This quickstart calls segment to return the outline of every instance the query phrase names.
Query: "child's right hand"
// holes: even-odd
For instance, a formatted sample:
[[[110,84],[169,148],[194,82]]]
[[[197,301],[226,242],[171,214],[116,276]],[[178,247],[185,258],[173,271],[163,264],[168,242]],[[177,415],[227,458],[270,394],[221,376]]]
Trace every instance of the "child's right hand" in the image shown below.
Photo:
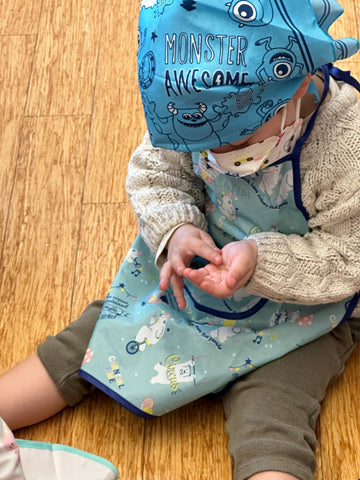
[[[220,298],[226,298],[232,296],[238,290],[244,287],[254,273],[256,267],[258,254],[257,244],[252,239],[243,239],[245,240],[231,242],[224,246],[222,250],[222,258],[223,262],[221,266],[210,263],[199,269],[186,268],[183,273],[184,277],[191,281],[194,285],[208,293],[209,295]]]
[[[168,252],[167,261],[161,269],[159,288],[164,291],[168,290],[170,281],[180,310],[186,308],[186,301],[184,295],[184,288],[183,273],[186,267],[190,265],[193,258],[198,255],[216,265],[222,265],[222,256],[221,251],[215,244],[211,236],[204,231],[191,224],[184,224],[175,230],[168,242],[167,247]]]

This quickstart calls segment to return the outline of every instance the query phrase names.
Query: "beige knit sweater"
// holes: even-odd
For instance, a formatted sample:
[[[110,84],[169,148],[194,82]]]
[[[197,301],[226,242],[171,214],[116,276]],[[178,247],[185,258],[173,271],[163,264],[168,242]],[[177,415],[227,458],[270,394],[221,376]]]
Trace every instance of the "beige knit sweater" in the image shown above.
[[[309,224],[311,232],[304,236],[267,232],[258,233],[251,236],[258,246],[258,259],[255,271],[246,288],[248,292],[279,302],[306,304],[331,303],[351,296],[360,290],[360,103],[355,89],[347,84],[340,84],[340,92],[335,98],[321,107],[315,126],[303,149],[301,159],[302,197],[303,203],[310,215]],[[137,217],[141,235],[155,255],[160,254],[160,264],[165,260],[164,242],[175,227],[182,223],[190,222],[205,230],[207,226],[203,210],[205,200],[202,181],[194,174],[191,155],[152,147],[147,133],[130,160],[126,185],[127,191]],[[359,304],[355,316],[360,317]]]

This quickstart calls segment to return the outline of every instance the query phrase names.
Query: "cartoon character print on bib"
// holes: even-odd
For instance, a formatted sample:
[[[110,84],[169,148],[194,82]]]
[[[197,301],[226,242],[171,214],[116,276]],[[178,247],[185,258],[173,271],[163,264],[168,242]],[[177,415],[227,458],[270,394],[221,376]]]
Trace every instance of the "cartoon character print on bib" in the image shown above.
[[[214,299],[205,295],[186,282],[186,293],[187,307],[183,312],[178,309],[172,291],[162,292],[158,290],[158,275],[153,256],[139,236],[132,247],[140,252],[138,260],[143,265],[140,274],[136,274],[127,261],[123,263],[109,293],[86,354],[80,374],[130,410],[144,417],[161,415],[214,391],[218,391],[237,378],[334,328],[345,316],[345,306],[333,305],[310,307],[296,305],[274,304],[248,295],[245,290],[238,291],[231,299]]]
[[[139,235],[131,248],[112,285],[93,336],[80,374],[128,408],[141,416],[156,416],[166,413],[208,393],[221,389],[240,376],[312,340],[334,328],[354,306],[354,301],[317,306],[277,304],[249,294],[243,289],[227,299],[215,299],[185,280],[186,310],[179,311],[172,289],[163,293],[158,289],[159,275],[151,252]],[[304,234],[307,230],[307,223],[295,205],[291,161],[269,167],[251,176],[240,178],[223,174],[209,167],[204,157],[198,153],[197,169],[201,177],[206,176],[209,196],[207,215],[210,232],[220,246],[235,239],[243,239],[254,231],[271,230]],[[194,259],[195,263],[202,264],[202,259]],[[251,215],[256,212],[256,223]],[[259,208],[264,210],[259,216]]]
[[[272,302],[266,299],[248,294],[243,288],[229,298],[221,299],[212,297],[185,280],[184,288],[187,305],[185,310],[179,310],[172,289],[165,292],[159,290],[159,276],[154,257],[142,238],[138,236],[123,263],[113,283],[94,331],[79,374],[129,409],[144,417],[159,416],[209,393],[221,390],[230,382],[260,366],[282,356],[330,331],[350,316],[359,299],[359,294],[343,301],[324,305],[302,305]],[[293,233],[303,236],[309,231],[305,213],[301,200],[299,166],[302,146],[314,125],[310,120],[305,132],[298,141],[292,154],[265,168],[243,177],[227,171],[207,158],[205,153],[193,153],[194,172],[204,181],[208,200],[206,212],[209,232],[220,247],[232,241],[241,240],[255,232],[274,231],[289,235]],[[194,258],[193,268],[204,265],[204,259]],[[328,88],[328,81],[325,77],[324,99]]]

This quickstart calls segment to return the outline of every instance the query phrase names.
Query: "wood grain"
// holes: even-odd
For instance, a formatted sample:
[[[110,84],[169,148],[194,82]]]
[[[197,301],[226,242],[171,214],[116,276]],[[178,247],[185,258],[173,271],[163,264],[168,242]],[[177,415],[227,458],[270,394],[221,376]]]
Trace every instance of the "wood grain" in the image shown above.
[[[106,4],[104,19],[104,26],[102,32],[101,45],[94,108],[84,202],[121,202],[127,200],[123,181],[126,174],[128,159],[135,148],[140,142],[145,131],[145,124],[138,91],[136,63],[137,35],[136,19],[138,10],[138,2],[119,2],[115,0],[111,0]]]
[[[164,480],[188,480],[201,480],[205,479],[222,480],[231,479],[231,462],[227,452],[227,439],[224,426],[224,416],[221,399],[214,399],[204,398],[180,409],[153,421],[147,421],[145,441],[144,475],[142,480],[156,480],[160,478]]]
[[[349,361],[345,371],[336,384],[329,389],[327,396],[324,402],[320,423],[321,449],[323,472],[323,479],[329,480],[358,479],[360,470],[360,450],[359,446],[360,432],[360,401],[358,393],[360,390],[360,373],[359,369],[360,361],[360,348],[358,346]]]
[[[94,0],[90,2],[86,0],[43,0],[40,22],[27,108],[27,115],[35,116],[48,115],[74,115],[91,113],[95,83],[96,69],[102,16],[105,0]]]
[[[46,335],[56,333],[77,317],[88,303],[105,295],[122,260],[137,232],[136,222],[125,192],[124,183],[129,155],[140,141],[145,130],[136,77],[137,17],[140,0],[0,0],[0,188],[2,201],[0,208],[0,242],[2,254],[0,268],[0,339],[0,373],[34,351]],[[231,480],[231,471],[221,400],[205,398],[152,422],[139,419],[98,391],[77,407],[67,409],[44,423],[16,432],[22,438],[68,444],[107,458],[118,467],[121,479],[148,480]],[[318,436],[316,480],[357,480],[360,475],[360,434],[359,373],[360,351],[357,347],[339,381],[332,386],[325,401],[317,428]],[[339,0],[346,12],[330,30],[334,37],[359,36],[360,10],[357,0]],[[360,79],[360,53],[341,63],[342,68],[350,68]]]
[[[38,29],[38,25],[42,4],[42,0],[0,0],[0,35],[23,35],[36,34]]]
[[[334,39],[339,39],[344,37],[348,37],[359,38],[359,33],[357,19],[359,14],[357,10],[358,10],[359,6],[356,0],[348,0],[344,1],[339,2],[344,9],[344,12],[337,20],[329,29],[329,32]],[[356,57],[359,62],[359,54],[355,55],[350,61],[354,61]]]
[[[59,328],[63,328],[70,317],[70,294],[73,287],[75,263],[78,238],[89,120],[86,116],[62,118],[29,118],[24,121],[18,164],[0,275],[0,296],[2,308],[0,314],[1,342],[12,347],[1,363],[1,369],[7,368],[32,352],[36,344],[48,334],[57,332]]]
[[[129,203],[117,204],[85,204],[82,212],[80,236],[77,249],[76,278],[74,286],[74,300],[72,316],[74,321],[86,306],[95,299],[105,297],[125,256],[136,237],[138,229],[134,213]]]
[[[86,305],[96,298],[104,298],[122,261],[137,233],[137,227],[133,212],[129,204],[99,204],[97,205],[85,205],[82,213],[80,237],[77,251],[76,274],[74,289],[74,302],[72,310],[73,320],[77,317]],[[119,470],[119,478],[130,478],[136,480],[142,479],[143,457],[143,449],[145,422],[128,411],[102,393],[98,392],[75,409],[67,409],[63,414],[59,434],[59,441],[104,457],[113,462]]]
[[[6,68],[0,68],[0,164],[1,168],[0,181],[1,202],[0,207],[0,245],[2,245],[4,239],[6,224],[10,203],[13,183],[16,167],[18,150],[21,134],[21,129],[27,96],[27,92],[31,70],[32,59],[35,42],[35,36],[0,36],[0,45],[1,59],[2,65]]]

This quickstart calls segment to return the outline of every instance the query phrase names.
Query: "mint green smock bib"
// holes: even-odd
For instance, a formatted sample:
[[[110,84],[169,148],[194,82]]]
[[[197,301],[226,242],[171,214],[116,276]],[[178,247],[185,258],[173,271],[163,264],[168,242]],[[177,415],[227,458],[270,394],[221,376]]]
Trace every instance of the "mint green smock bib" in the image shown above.
[[[182,311],[178,309],[172,289],[164,293],[159,290],[159,273],[154,263],[154,257],[141,237],[137,236],[112,285],[88,348],[80,374],[133,412],[145,417],[159,416],[212,392],[219,391],[239,377],[329,332],[350,316],[358,300],[358,295],[340,302],[323,305],[304,305],[277,303],[249,294],[243,288],[227,299],[214,298],[185,280],[186,309]],[[232,241],[243,239],[255,232],[272,231],[303,236],[308,232],[307,213],[301,202],[300,159],[302,146],[310,134],[316,115],[314,114],[304,134],[298,141],[292,154],[254,174],[242,177],[222,171],[218,166],[209,162],[202,153],[193,154],[194,171],[204,180],[208,201],[206,210],[209,232],[220,247]],[[195,258],[193,263],[203,264],[202,259]]]

